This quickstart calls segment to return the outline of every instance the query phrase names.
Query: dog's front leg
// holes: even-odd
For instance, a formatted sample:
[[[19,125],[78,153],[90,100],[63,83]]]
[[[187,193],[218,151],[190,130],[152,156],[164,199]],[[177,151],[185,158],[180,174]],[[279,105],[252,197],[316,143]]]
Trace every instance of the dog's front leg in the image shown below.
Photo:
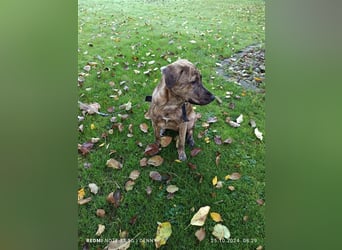
[[[161,129],[156,123],[152,121],[152,124],[154,132],[155,139],[155,143],[159,146],[161,142]]]
[[[187,128],[187,124],[188,123],[184,122],[179,125],[179,139],[178,150],[179,160],[184,161],[185,161],[187,157],[186,156],[184,149],[185,147],[185,143]]]

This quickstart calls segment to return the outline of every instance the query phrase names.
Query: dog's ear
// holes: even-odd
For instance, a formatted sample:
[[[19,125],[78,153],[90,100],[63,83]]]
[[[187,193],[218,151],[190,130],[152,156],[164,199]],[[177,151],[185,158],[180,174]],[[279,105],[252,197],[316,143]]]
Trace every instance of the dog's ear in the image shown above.
[[[165,81],[167,88],[171,89],[176,83],[179,77],[179,73],[177,72],[176,68],[171,65],[170,65],[166,67],[163,67],[161,70],[164,76],[165,80]]]

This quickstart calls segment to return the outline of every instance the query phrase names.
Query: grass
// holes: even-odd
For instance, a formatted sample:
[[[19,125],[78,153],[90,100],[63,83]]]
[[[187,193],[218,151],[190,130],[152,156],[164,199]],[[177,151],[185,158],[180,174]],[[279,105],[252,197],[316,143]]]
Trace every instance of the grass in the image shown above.
[[[92,197],[92,201],[79,207],[79,249],[104,249],[109,239],[118,239],[120,231],[128,231],[128,239],[137,236],[128,249],[155,249],[153,241],[157,230],[157,222],[169,221],[172,226],[172,234],[163,249],[254,249],[265,244],[265,205],[259,205],[256,201],[260,199],[265,200],[265,142],[257,139],[248,123],[250,119],[255,120],[258,128],[265,136],[265,92],[259,93],[251,92],[226,81],[215,73],[216,62],[251,44],[264,42],[264,1],[238,0],[192,1],[165,0],[161,1],[79,0],[79,60],[79,76],[85,80],[79,88],[79,101],[86,103],[100,103],[102,112],[108,113],[107,108],[115,107],[110,116],[88,115],[79,123],[83,125],[83,132],[79,132],[79,144],[94,138],[100,138],[90,153],[84,156],[79,153],[79,188],[85,188],[85,197]],[[146,146],[154,141],[151,123],[143,117],[150,104],[144,101],[146,95],[150,95],[160,78],[160,68],[179,58],[185,58],[195,63],[202,73],[205,86],[223,101],[221,105],[217,102],[195,109],[203,116],[196,125],[195,133],[196,147],[203,149],[196,157],[190,157],[190,148],[186,146],[187,162],[181,163],[176,162],[177,154],[174,141],[159,153],[165,160],[160,167],[140,167],[139,161],[143,158]],[[211,234],[215,223],[209,215],[203,227],[206,231],[206,238],[199,243],[194,234],[199,227],[189,225],[191,218],[199,208],[207,205],[211,206],[210,212],[220,213],[224,224],[230,230],[231,239],[220,242]],[[118,188],[122,191],[123,199],[119,208],[115,208],[106,201],[107,195]],[[140,170],[140,175],[131,191],[126,191],[124,186],[132,170]],[[226,117],[237,118],[241,113],[245,116],[240,128],[232,128],[225,122]],[[150,171],[157,171],[170,177],[169,183],[153,181],[149,176]],[[106,167],[106,160],[113,157],[124,165],[120,171]],[[211,124],[203,137],[198,139],[198,134],[205,131],[201,124],[211,117],[217,117],[218,121]],[[179,190],[172,199],[168,199],[166,188],[168,184],[178,185]],[[228,145],[217,145],[214,140],[215,135],[223,139],[232,138],[233,142]],[[123,126],[122,132],[112,126],[111,117],[116,117]],[[225,176],[237,171],[242,177],[238,180],[224,180]],[[88,188],[88,183],[95,183],[101,188],[95,196]],[[212,180],[215,175],[223,184],[222,188],[213,187]],[[101,236],[95,236],[99,223],[107,227]],[[107,212],[104,218],[97,217],[95,213],[100,207]],[[138,128],[142,122],[149,125],[148,133],[144,133]],[[132,110],[126,111],[119,106],[132,102]],[[95,62],[88,73],[82,68],[90,62]],[[234,93],[230,99],[225,98],[227,90]],[[149,185],[153,190],[149,197],[145,191]],[[197,168],[193,170],[188,167],[188,162],[195,164]],[[133,137],[127,137],[131,123]],[[220,153],[220,163],[216,164],[216,155]],[[235,191],[229,191],[228,186],[235,186]],[[121,120],[120,116],[126,114],[129,118]],[[236,104],[234,109],[229,108],[230,103]],[[88,239],[97,240],[86,244]],[[209,144],[204,140],[209,137]],[[81,109],[78,115],[83,116]]]

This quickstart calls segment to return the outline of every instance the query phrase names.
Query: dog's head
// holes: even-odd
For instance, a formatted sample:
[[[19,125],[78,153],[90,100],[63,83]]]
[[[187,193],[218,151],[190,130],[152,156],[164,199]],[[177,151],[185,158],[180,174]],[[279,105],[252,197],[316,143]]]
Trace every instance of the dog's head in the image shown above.
[[[181,59],[167,66],[162,68],[162,72],[165,82],[166,86],[174,95],[178,96],[187,101],[193,104],[201,105],[205,105],[209,103],[215,99],[215,96],[206,89],[203,85],[202,81],[202,77],[200,73],[192,63],[187,60]]]

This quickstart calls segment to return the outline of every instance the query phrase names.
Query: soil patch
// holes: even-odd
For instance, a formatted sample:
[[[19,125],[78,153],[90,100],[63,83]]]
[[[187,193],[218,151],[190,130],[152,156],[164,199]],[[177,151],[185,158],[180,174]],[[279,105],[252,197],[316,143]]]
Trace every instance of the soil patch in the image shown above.
[[[251,45],[242,50],[239,51],[233,55],[229,58],[224,59],[219,63],[217,65],[216,71],[218,75],[222,76],[227,81],[235,83],[247,89],[257,91],[264,91],[265,85],[265,50],[261,44]]]

